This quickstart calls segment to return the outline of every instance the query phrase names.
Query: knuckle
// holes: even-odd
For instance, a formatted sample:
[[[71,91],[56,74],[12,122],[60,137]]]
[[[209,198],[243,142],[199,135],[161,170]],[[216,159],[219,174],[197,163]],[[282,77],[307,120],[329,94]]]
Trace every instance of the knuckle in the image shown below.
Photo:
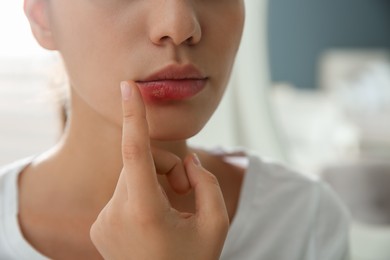
[[[138,113],[135,111],[125,111],[123,114],[123,122],[125,125],[142,124],[147,124],[147,118],[145,113],[141,112],[142,113]]]
[[[124,159],[133,161],[137,161],[140,157],[142,152],[142,148],[138,145],[133,143],[129,144],[123,144],[122,147],[122,154]]]
[[[172,173],[175,172],[180,174],[184,172],[185,171],[180,158],[176,156],[174,156],[173,155],[171,164],[172,163],[169,167],[168,173]]]
[[[105,245],[109,241],[115,240],[116,234],[120,233],[123,228],[123,223],[117,215],[115,218],[113,213],[107,212],[102,212],[98,217],[96,221],[92,224],[90,228],[89,233],[91,240],[95,246]]]
[[[90,229],[90,237],[93,242],[95,245],[101,243],[107,235],[106,227],[105,222],[100,215],[99,215],[98,219],[93,223]]]
[[[91,227],[90,230],[90,237],[91,239],[94,243],[99,239],[100,235],[98,224],[95,222],[94,222]]]
[[[219,186],[217,187],[221,186],[219,184],[218,178],[213,174],[209,172],[206,172],[208,173],[204,175],[204,177],[207,182],[208,183],[212,185]]]
[[[95,223],[91,226],[89,235],[92,242],[96,247],[102,247],[100,246],[104,244],[104,238],[106,237],[102,231],[101,233],[101,228]]]
[[[173,158],[174,167],[175,166],[181,166],[182,165],[182,161],[179,156],[174,155]]]
[[[123,119],[124,123],[132,123],[130,122],[134,121],[136,115],[131,111],[129,111],[125,110],[123,113]]]

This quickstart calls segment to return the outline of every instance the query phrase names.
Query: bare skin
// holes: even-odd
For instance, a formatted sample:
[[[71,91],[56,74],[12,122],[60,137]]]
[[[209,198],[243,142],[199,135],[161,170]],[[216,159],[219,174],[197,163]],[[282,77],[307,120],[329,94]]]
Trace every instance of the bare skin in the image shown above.
[[[99,259],[104,258],[141,259],[156,258],[156,252],[161,259],[190,259],[196,249],[203,248],[197,259],[218,259],[226,236],[229,221],[233,220],[236,211],[244,170],[225,162],[223,157],[211,155],[205,151],[195,150],[188,146],[186,140],[199,132],[216,109],[223,95],[240,41],[243,25],[244,9],[242,0],[214,0],[210,1],[180,0],[107,1],[67,0],[25,0],[25,11],[31,25],[32,31],[39,44],[46,49],[58,51],[63,59],[70,79],[71,113],[69,124],[61,141],[51,150],[37,158],[20,176],[20,225],[27,240],[44,255],[56,259]],[[151,102],[140,96],[131,103],[121,102],[119,83],[124,80],[131,82],[143,79],[153,72],[170,64],[180,65],[193,64],[207,76],[207,86],[191,99],[160,104]],[[162,217],[154,220],[150,236],[145,237],[142,231],[133,229],[156,214]],[[131,153],[140,160],[132,160],[124,151],[129,146],[143,148]],[[130,111],[137,118],[146,119],[127,124],[126,114]],[[198,153],[203,166],[196,165],[192,156],[194,152]],[[141,213],[137,217],[127,210],[138,206]],[[180,230],[170,227],[167,218],[185,229]],[[146,251],[136,251],[141,247],[134,241],[143,241],[142,246],[150,246]],[[212,233],[207,227],[219,226],[218,222],[223,224]],[[133,172],[139,173],[136,179],[131,178]],[[161,215],[161,211],[177,213]],[[191,240],[194,234],[199,234],[196,240]],[[165,229],[163,241],[161,231]],[[122,227],[114,230],[112,226]]]

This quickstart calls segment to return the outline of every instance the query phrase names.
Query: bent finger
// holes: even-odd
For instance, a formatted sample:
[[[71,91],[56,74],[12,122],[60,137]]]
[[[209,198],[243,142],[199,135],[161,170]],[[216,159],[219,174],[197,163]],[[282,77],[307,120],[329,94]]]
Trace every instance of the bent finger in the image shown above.
[[[152,146],[152,152],[155,165],[157,173],[161,175],[166,175],[168,181],[170,185],[174,191],[180,194],[184,194],[188,193],[191,189],[191,185],[190,185],[186,171],[182,161],[179,157],[174,154],[164,150]]]
[[[223,195],[217,179],[214,175],[202,167],[198,157],[194,154],[185,160],[185,165],[189,179],[195,193],[195,200],[196,214],[199,220],[203,225],[219,226],[225,228],[229,226],[229,219]]]

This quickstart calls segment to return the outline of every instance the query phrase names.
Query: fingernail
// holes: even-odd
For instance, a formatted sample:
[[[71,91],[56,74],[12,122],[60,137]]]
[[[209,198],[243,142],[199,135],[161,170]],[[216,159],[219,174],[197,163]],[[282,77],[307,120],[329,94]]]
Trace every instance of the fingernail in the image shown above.
[[[123,81],[120,83],[122,98],[125,102],[126,101],[130,99],[132,92],[131,88],[128,82],[124,81]]]
[[[192,157],[194,164],[198,166],[202,166],[201,163],[201,162],[197,154],[195,153],[193,153]]]

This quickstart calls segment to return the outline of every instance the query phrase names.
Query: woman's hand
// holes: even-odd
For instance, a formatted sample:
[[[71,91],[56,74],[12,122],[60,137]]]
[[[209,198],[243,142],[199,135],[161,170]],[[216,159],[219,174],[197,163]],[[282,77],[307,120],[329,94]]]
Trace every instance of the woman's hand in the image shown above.
[[[117,186],[112,198],[99,215],[92,227],[90,233],[92,241],[102,256],[106,259],[152,259],[183,260],[196,259],[201,260],[218,259],[222,250],[229,226],[229,220],[223,197],[216,177],[204,169],[195,155],[189,156],[184,160],[184,166],[191,186],[195,193],[195,213],[180,212],[172,208],[159,183],[151,150],[145,109],[141,95],[135,83],[128,84],[122,84],[123,110],[123,131],[122,152],[124,166],[120,175]],[[185,181],[181,180],[177,186],[185,191]]]

